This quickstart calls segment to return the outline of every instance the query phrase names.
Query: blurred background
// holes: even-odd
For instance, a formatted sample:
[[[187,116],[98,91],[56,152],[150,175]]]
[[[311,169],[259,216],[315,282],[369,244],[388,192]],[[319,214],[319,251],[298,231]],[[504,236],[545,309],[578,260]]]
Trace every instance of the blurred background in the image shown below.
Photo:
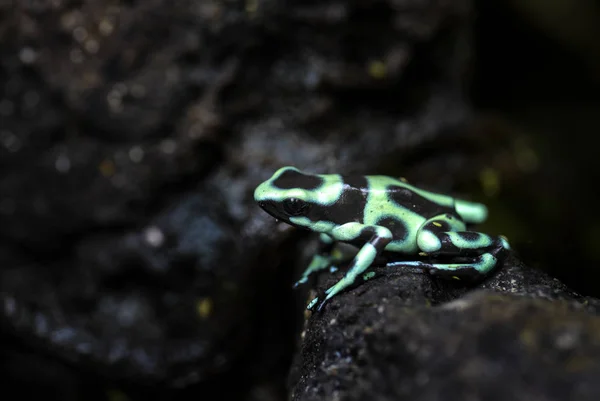
[[[598,2],[585,1],[575,4],[561,1],[535,2],[510,2],[479,2],[479,17],[476,23],[478,57],[474,83],[471,87],[475,106],[480,115],[495,116],[494,129],[509,130],[518,164],[531,173],[514,181],[509,179],[501,189],[494,189],[496,178],[490,179],[488,191],[501,192],[498,208],[509,212],[504,217],[497,211],[498,224],[515,224],[515,233],[510,233],[523,241],[521,252],[527,263],[546,269],[575,289],[587,294],[598,296],[599,289],[592,277],[596,277],[598,257],[597,245],[598,218],[584,216],[595,201],[593,186],[599,170],[597,160],[593,150],[598,123],[596,110],[598,106],[598,60],[600,50],[596,41]]]
[[[600,222],[595,193],[599,176],[597,134],[600,124],[600,3],[594,0],[380,1],[279,2],[274,0],[220,1],[130,1],[0,0],[0,367],[2,400],[36,396],[51,400],[225,399],[242,400],[285,400],[288,370],[293,358],[305,299],[289,288],[311,248],[310,237],[276,225],[252,203],[251,190],[280,166],[288,163],[314,172],[383,173],[402,175],[425,186],[479,200],[490,206],[490,218],[480,230],[507,236],[524,263],[546,270],[583,295],[599,296]]]

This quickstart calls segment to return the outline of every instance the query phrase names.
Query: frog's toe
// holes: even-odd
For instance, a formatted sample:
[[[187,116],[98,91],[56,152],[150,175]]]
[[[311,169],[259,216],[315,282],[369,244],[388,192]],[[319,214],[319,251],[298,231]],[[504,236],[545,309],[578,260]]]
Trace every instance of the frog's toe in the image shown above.
[[[331,298],[331,294],[323,293],[320,296],[316,297],[308,304],[307,309],[311,311],[313,311],[320,312],[323,307]]]
[[[307,310],[308,310],[312,311],[316,305],[319,300],[319,297],[315,297],[307,306]]]
[[[330,297],[316,297],[308,304],[307,309],[313,312],[320,312],[325,304],[329,301]]]
[[[300,286],[301,285],[306,283],[308,279],[308,277],[304,277],[300,279],[293,284],[293,288],[296,288]]]
[[[316,307],[317,312],[320,312],[325,304],[328,302],[329,298],[326,298],[318,304],[317,309]]]

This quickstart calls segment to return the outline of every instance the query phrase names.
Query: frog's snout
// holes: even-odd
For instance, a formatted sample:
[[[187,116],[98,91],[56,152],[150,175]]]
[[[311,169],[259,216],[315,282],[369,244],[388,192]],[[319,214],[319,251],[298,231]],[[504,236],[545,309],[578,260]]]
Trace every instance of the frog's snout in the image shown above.
[[[267,200],[257,201],[258,206],[266,212],[277,220],[281,218],[280,214],[278,211],[276,202]]]

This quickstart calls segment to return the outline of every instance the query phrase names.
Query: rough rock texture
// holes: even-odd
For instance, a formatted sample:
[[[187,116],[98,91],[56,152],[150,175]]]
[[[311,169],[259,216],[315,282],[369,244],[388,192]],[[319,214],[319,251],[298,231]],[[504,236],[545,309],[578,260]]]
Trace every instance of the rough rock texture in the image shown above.
[[[469,50],[470,7],[468,1],[230,1],[58,1],[0,2],[0,327],[2,331],[2,382],[12,382],[19,399],[29,395],[62,400],[118,396],[121,386],[141,385],[139,399],[160,398],[168,387],[186,388],[179,396],[208,399],[251,397],[259,399],[282,396],[281,386],[268,384],[283,377],[292,345],[294,299],[289,287],[294,262],[289,232],[279,232],[251,200],[253,187],[283,163],[325,172],[403,171],[442,190],[453,191],[473,178],[481,150],[468,148],[455,139],[471,113],[464,99],[463,82]]]
[[[300,354],[296,360],[291,379],[294,400],[498,400],[597,400],[600,396],[600,386],[597,380],[600,370],[600,301],[580,296],[540,271],[528,268],[514,258],[510,258],[498,272],[475,287],[454,281],[443,281],[418,272],[380,269],[379,277],[337,297],[320,313],[307,317]],[[322,277],[317,287],[324,288],[333,282],[334,277]]]

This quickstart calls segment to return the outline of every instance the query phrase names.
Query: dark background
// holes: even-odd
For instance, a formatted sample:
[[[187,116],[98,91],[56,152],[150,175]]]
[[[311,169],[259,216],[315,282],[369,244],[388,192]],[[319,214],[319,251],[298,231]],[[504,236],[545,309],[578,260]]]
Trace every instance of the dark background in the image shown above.
[[[599,47],[594,39],[597,29],[598,3],[590,1],[576,5],[567,3],[522,5],[518,2],[479,2],[479,16],[477,25],[477,66],[472,91],[475,104],[481,114],[500,116],[502,129],[508,129],[514,137],[523,137],[530,141],[539,165],[528,179],[506,186],[504,207],[509,207],[511,215],[506,219],[515,223],[527,246],[520,250],[529,264],[543,266],[574,288],[590,295],[598,295],[598,288],[591,278],[596,276],[598,256],[597,248],[598,218],[587,213],[596,201],[594,185],[599,171],[596,153],[598,119]]]

